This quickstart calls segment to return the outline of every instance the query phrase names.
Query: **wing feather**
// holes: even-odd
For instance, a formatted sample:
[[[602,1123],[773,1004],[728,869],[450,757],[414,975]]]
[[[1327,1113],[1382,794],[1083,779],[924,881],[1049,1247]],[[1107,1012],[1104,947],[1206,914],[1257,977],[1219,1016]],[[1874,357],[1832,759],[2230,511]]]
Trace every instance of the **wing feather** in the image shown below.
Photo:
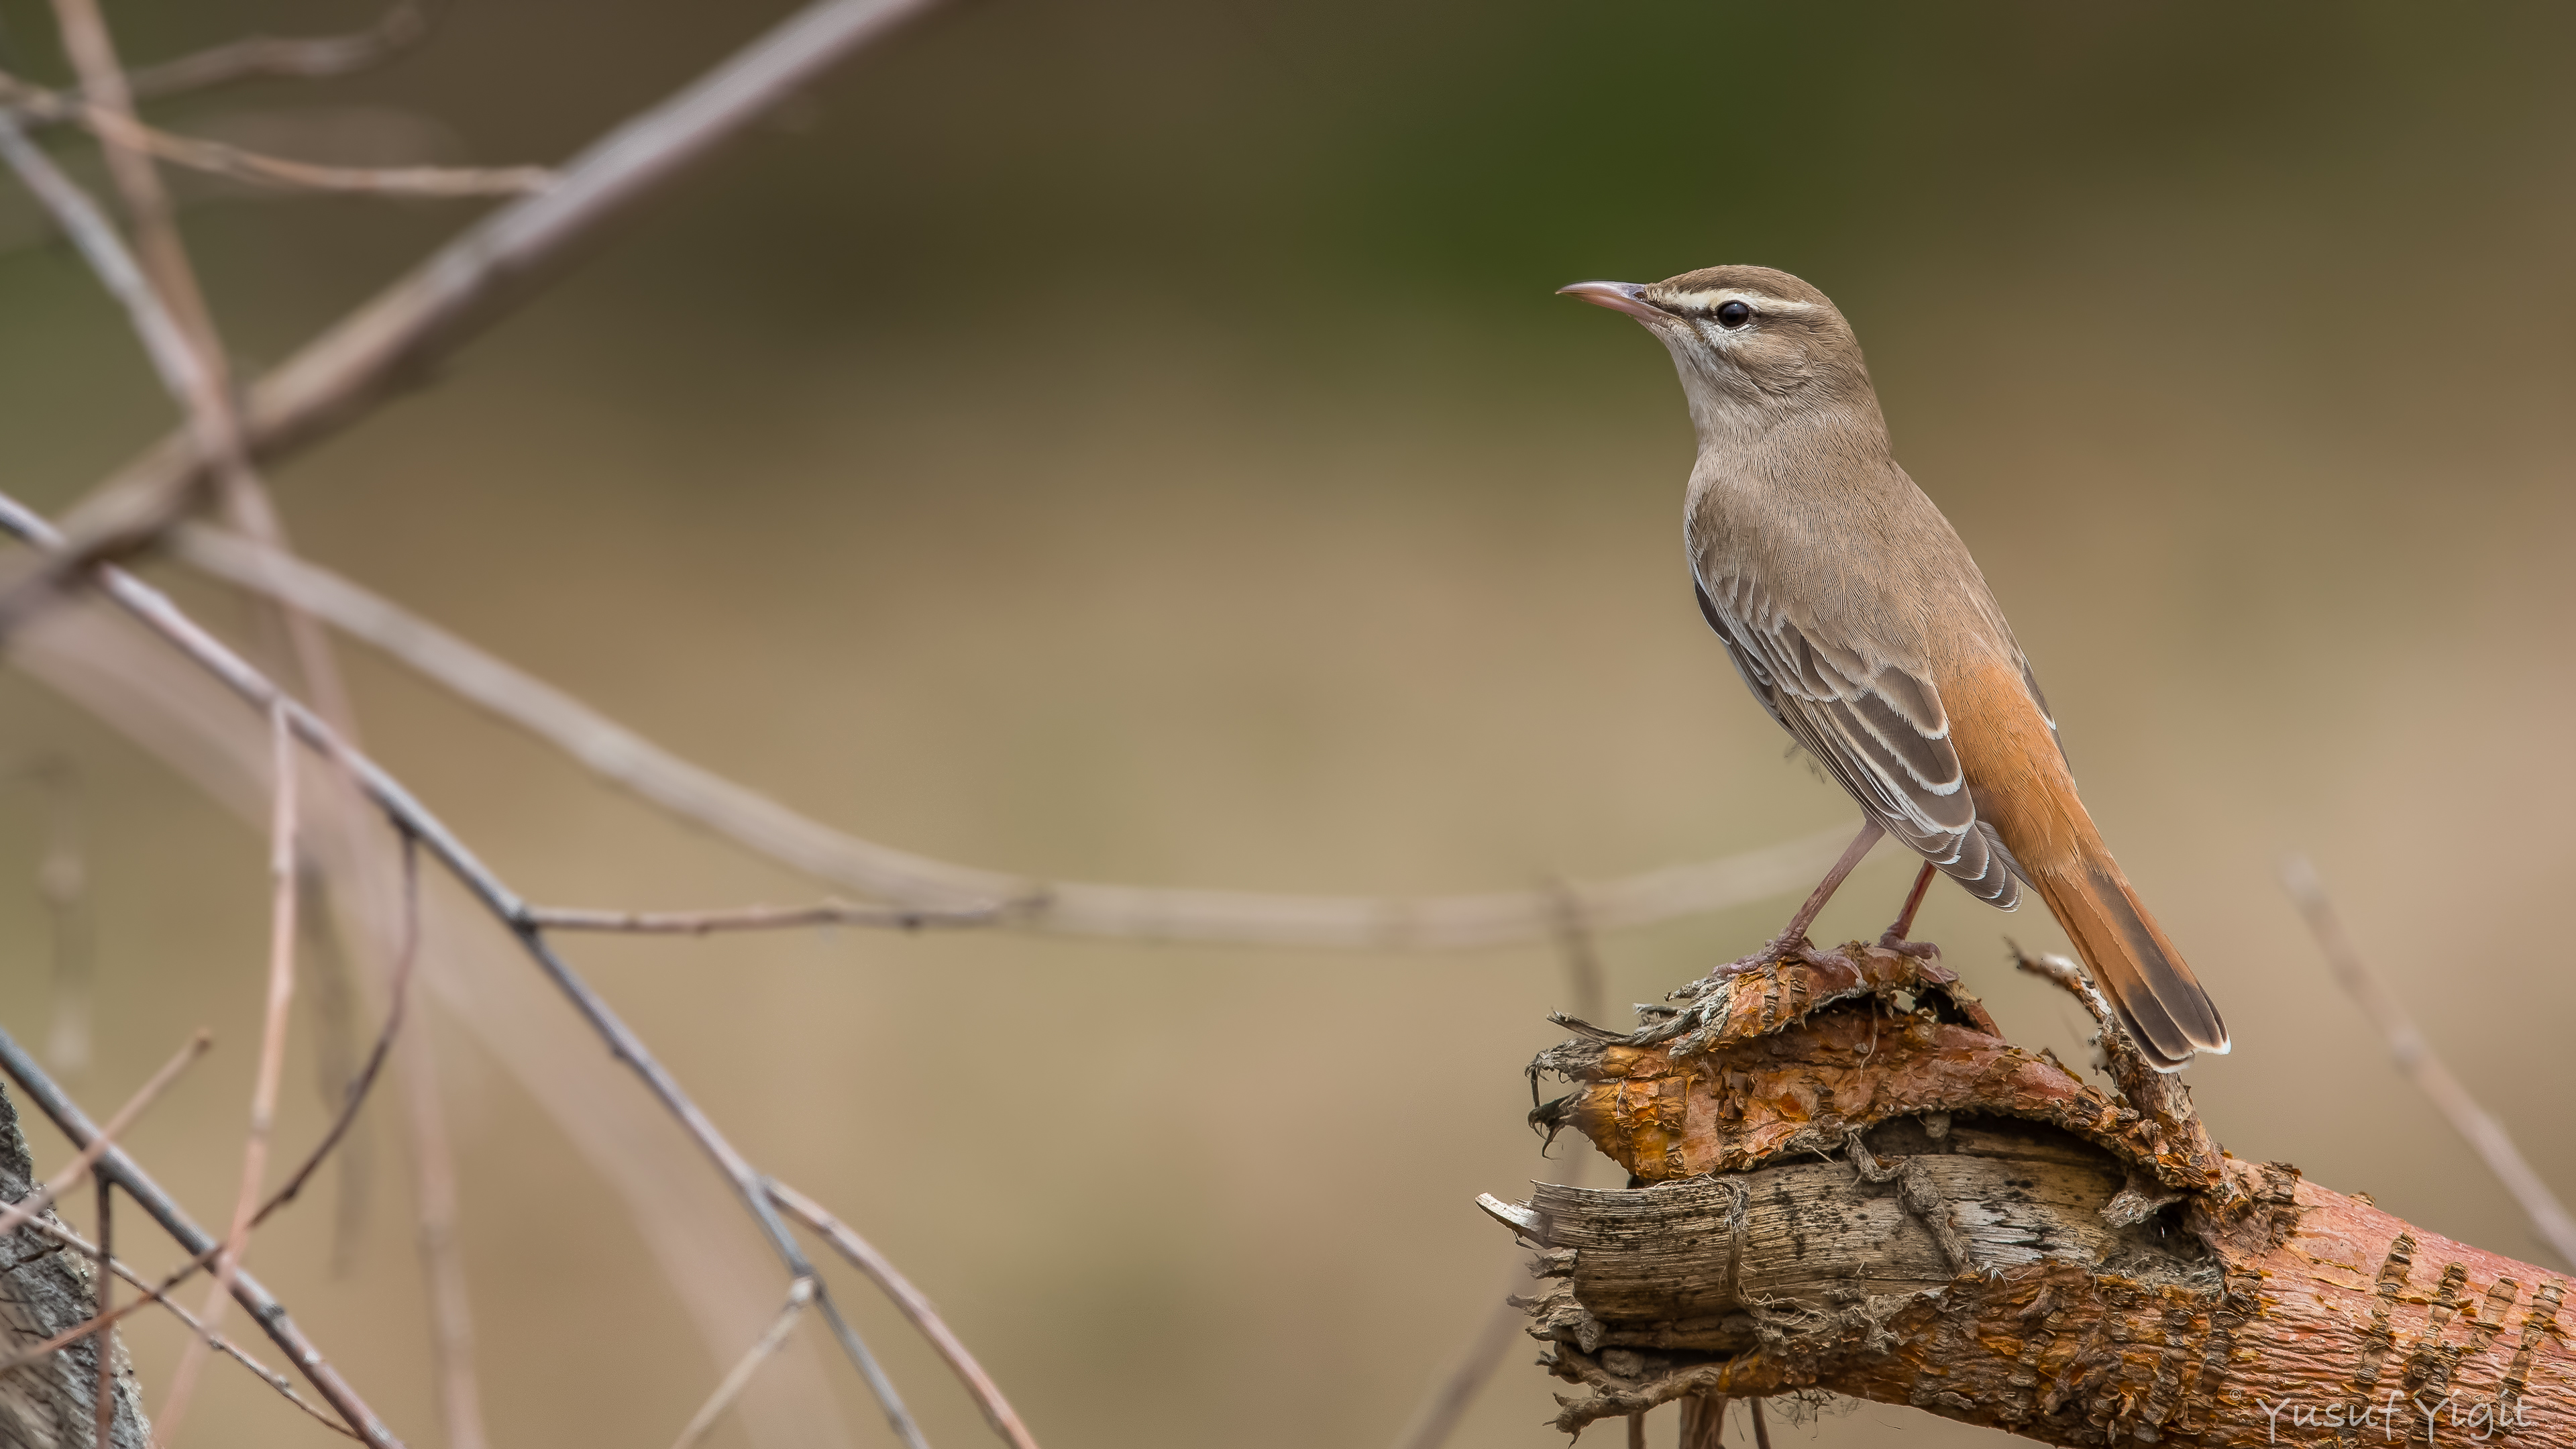
[[[1886,661],[1876,661],[1798,624],[1754,582],[1735,576],[1698,583],[1699,604],[1749,689],[1767,710],[1889,832],[1982,899],[2009,909],[2018,902],[2018,869],[1989,826],[1978,819],[1936,685],[1920,673]]]

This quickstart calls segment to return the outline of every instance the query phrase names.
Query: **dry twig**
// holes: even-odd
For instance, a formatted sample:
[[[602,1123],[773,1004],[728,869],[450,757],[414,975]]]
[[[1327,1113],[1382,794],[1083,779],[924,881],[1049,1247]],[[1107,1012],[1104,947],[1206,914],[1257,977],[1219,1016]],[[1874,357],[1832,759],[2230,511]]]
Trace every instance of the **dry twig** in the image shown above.
[[[559,257],[626,207],[896,20],[922,7],[925,0],[840,0],[814,6],[666,107],[623,129],[587,154],[561,206],[509,208],[455,247],[417,275],[423,286],[388,312],[363,313],[324,341],[374,347],[375,372],[356,379],[350,399],[370,392],[405,361],[468,330],[478,309],[489,314],[531,267]],[[167,518],[188,501],[195,481],[209,470],[230,482],[236,470],[246,476],[249,452],[237,427],[226,437],[220,423],[233,420],[223,388],[202,386],[210,375],[220,384],[221,358],[206,327],[194,339],[119,248],[114,232],[91,206],[72,205],[65,223],[114,283],[150,338],[202,345],[154,347],[155,358],[189,407],[186,474],[159,501]],[[509,922],[530,953],[728,1173],[783,1257],[805,1277],[801,1255],[748,1180],[748,1169],[625,1028],[550,951],[517,902],[442,832],[432,844],[485,903]],[[341,731],[303,710],[233,656],[214,664],[200,646],[213,643],[163,603],[166,623],[186,624],[172,639],[237,690],[254,681],[266,708],[342,767],[363,765]],[[63,0],[66,29],[86,25],[91,46],[84,74],[89,98],[116,109],[131,109],[91,0]],[[824,1309],[906,1441],[919,1443],[918,1431],[826,1294]],[[419,812],[398,787],[367,765],[366,792],[399,820]],[[47,584],[67,578],[89,557],[55,548],[39,570]],[[47,165],[8,117],[0,117],[19,143],[9,158],[31,172]],[[148,158],[111,138],[112,164],[149,176]],[[53,188],[52,201],[87,202],[67,183]],[[354,381],[337,366],[323,370],[329,387]],[[170,370],[193,351],[199,354],[194,375]],[[261,499],[254,478],[226,492]],[[222,1257],[225,1272],[237,1268],[237,1240]],[[10,591],[11,602],[27,603],[33,596],[23,589]],[[156,523],[131,534],[129,542],[148,537]],[[375,1438],[380,1430],[360,1414],[355,1415]],[[275,530],[254,528],[270,543]]]
[[[419,950],[419,909],[416,841],[405,835],[403,849],[404,910],[402,934],[389,987],[386,1019],[360,1071],[348,1082],[338,1114],[310,1154],[259,1209],[250,1222],[254,1228],[284,1204],[294,1199],[305,1183],[349,1132],[392,1048],[404,1018],[410,980]]]
[[[192,415],[205,407],[231,411],[221,392],[223,363],[209,312],[175,224],[169,197],[150,159],[137,148],[111,143],[105,147],[105,161],[132,223],[144,273],[212,371],[218,386],[215,398],[191,397],[185,401]],[[97,0],[51,0],[61,42],[81,81],[85,110],[131,121],[134,100]],[[241,460],[237,432],[231,444],[209,460],[222,470]]]
[[[817,0],[666,102],[629,120],[561,168],[559,185],[493,213],[251,387],[244,410],[245,437],[253,456],[272,456],[336,430],[399,380],[472,336],[531,292],[531,279],[603,236],[638,206],[858,51],[930,6],[934,0]],[[45,563],[36,577],[47,579],[150,539],[180,513],[221,455],[185,434],[165,440],[78,504],[64,519],[71,548]]]
[[[179,1075],[211,1046],[211,1033],[201,1029],[121,1106],[93,1141],[83,1146],[72,1161],[22,1199],[0,1209],[0,1239],[5,1237],[44,1211],[65,1191],[78,1184],[88,1174],[93,1165]]]
[[[319,79],[347,74],[379,63],[418,42],[429,32],[429,17],[419,0],[396,0],[371,27],[348,34],[316,37],[248,37],[129,72],[130,89],[135,98],[150,99],[261,77]]]
[[[164,1308],[193,1333],[203,1334],[202,1321],[166,1295],[173,1284],[194,1272],[204,1259],[193,1261],[157,1285],[147,1281],[128,1264],[109,1256],[108,1261],[115,1276],[138,1288],[141,1297],[69,1328],[47,1340],[0,1360],[0,1374],[44,1358],[148,1305]],[[218,1333],[208,1339],[216,1349],[257,1376],[302,1411],[336,1433],[365,1441],[342,1422],[314,1407],[294,1391],[290,1380]],[[98,1247],[52,1218],[37,1218],[27,1225],[86,1255],[98,1256]]]
[[[272,910],[267,999],[262,1042],[232,1224],[215,1266],[215,1279],[201,1314],[208,1337],[220,1327],[236,1274],[257,1215],[284,1068],[285,1042],[293,999],[298,911],[298,804],[299,750],[283,706],[271,705],[275,783],[271,835]],[[191,1342],[175,1370],[156,1425],[156,1439],[165,1445],[175,1439],[209,1345],[202,1336]]]
[[[2307,857],[2293,855],[2280,867],[2283,884],[2303,913],[2339,986],[2358,1004],[2386,1042],[2395,1065],[2409,1077],[2475,1151],[2525,1212],[2537,1234],[2563,1261],[2576,1265],[2576,1222],[2494,1117],[2490,1116],[2438,1056],[2407,1013],[2368,968]]]
[[[158,130],[119,113],[85,105],[77,108],[83,121],[102,138],[191,169],[265,186],[337,193],[440,199],[517,196],[541,193],[556,183],[555,173],[541,166],[477,167],[412,166],[354,167],[300,161],[261,153],[217,141]]]
[[[355,1433],[376,1449],[401,1449],[401,1443],[299,1328],[284,1307],[251,1273],[236,1271],[231,1293]],[[100,1154],[94,1169],[135,1201],[181,1245],[206,1260],[222,1247],[120,1148],[110,1147]],[[99,1129],[5,1028],[0,1028],[0,1067],[71,1141],[84,1148],[98,1139]],[[87,1252],[90,1247],[49,1219],[39,1217],[29,1224]],[[230,1349],[284,1391],[283,1377]],[[170,1302],[169,1308],[194,1327],[196,1318]],[[142,1286],[142,1279],[122,1271],[128,1282]]]
[[[685,913],[621,912],[564,908],[530,907],[531,922],[548,930],[704,935],[709,933],[841,925],[912,931],[932,927],[969,927],[995,924],[1000,912],[991,908],[954,910],[909,909],[831,901],[810,907],[774,907],[763,905]]]
[[[725,1176],[793,1277],[812,1277],[811,1265],[771,1208],[756,1172],[634,1032],[556,953],[528,917],[526,904],[396,780],[350,744],[316,713],[298,703],[159,592],[116,565],[98,565],[93,576],[108,598],[247,703],[284,720],[287,729],[341,770],[401,830],[419,841],[489,911],[509,928],[524,950],[621,1061],[631,1068]],[[893,1386],[826,1293],[819,1300],[836,1337],[875,1394],[890,1424],[907,1444],[922,1445],[918,1429]],[[46,519],[0,494],[0,527],[59,557],[64,538]]]
[[[21,141],[8,158],[43,194],[104,281],[122,298],[169,389],[188,415],[190,436],[222,485],[223,502],[235,525],[270,548],[285,547],[284,528],[248,455],[223,353],[150,158],[154,133],[135,120],[126,78],[95,0],[54,0],[85,91],[72,107],[100,135],[111,169],[134,217],[147,268],[121,258],[118,238],[81,194]],[[437,1106],[415,1091],[414,1180],[422,1218],[420,1241],[435,1320],[442,1398],[451,1439],[459,1449],[478,1449],[485,1442],[470,1358],[462,1350],[471,1338],[462,1272],[448,1232],[432,1221],[454,1197],[443,1132],[430,1131]],[[354,739],[354,721],[327,636],[308,616],[290,605],[260,617],[278,632],[323,716]],[[325,824],[344,831],[357,828],[341,790],[326,796]],[[379,24],[378,36],[392,40],[420,28],[420,16],[396,11]],[[202,145],[184,155],[250,164],[246,153]],[[183,1360],[180,1382],[185,1383],[194,1358]]]
[[[181,319],[171,311],[103,212],[32,142],[14,117],[0,110],[0,153],[35,198],[49,211],[93,271],[127,312],[163,384],[187,408],[192,444],[211,458],[238,455],[238,441],[225,431],[221,380],[209,372]]]
[[[12,116],[0,111],[0,154],[59,223],[101,282],[122,305],[166,389],[187,415],[187,432],[223,484],[225,499],[235,521],[250,535],[274,546],[283,542],[282,528],[246,453],[222,351],[196,298],[196,284],[148,158],[113,144],[106,148],[155,265],[169,280],[157,285],[94,202],[27,138]],[[123,83],[91,0],[56,0],[64,11],[67,40],[78,36],[84,73],[106,92],[121,96]],[[334,717],[345,719],[336,671],[329,662],[327,641],[310,620],[288,610],[283,621],[308,684]],[[13,611],[40,602],[44,589],[31,585],[15,592],[0,592],[0,629],[14,620]]]
[[[457,1226],[459,1199],[451,1141],[439,1092],[437,1066],[427,1034],[416,1029],[401,1040],[399,1048],[407,1131],[412,1150],[418,1248],[426,1276],[441,1416],[452,1449],[483,1449],[487,1441],[474,1362],[474,1329]],[[407,856],[417,845],[406,837]]]
[[[301,161],[267,154],[222,142],[165,131],[134,118],[133,113],[41,87],[15,77],[0,76],[0,101],[29,114],[74,119],[111,146],[145,154],[193,170],[263,186],[336,193],[442,199],[530,195],[554,185],[556,174],[542,166],[479,167],[415,166],[355,167]]]
[[[675,1440],[674,1449],[692,1449],[730,1406],[761,1365],[781,1347],[808,1303],[813,1299],[818,1284],[814,1278],[800,1277],[791,1284],[785,1303],[766,1331],[733,1367]]]
[[[364,1076],[357,1082],[353,1082],[342,1114],[296,1172],[262,1204],[250,1222],[255,1229],[290,1200],[337,1143],[365,1095]],[[145,1297],[113,1312],[103,1311],[93,1325],[109,1324],[147,1303],[164,1303],[194,1327],[201,1321],[166,1302],[163,1296],[179,1287],[213,1261],[223,1248],[219,1242],[167,1273],[157,1284],[146,1284],[119,1263],[114,1271],[140,1287]],[[86,1165],[109,1147],[118,1128],[131,1119],[139,1103],[160,1089],[156,1084],[151,1084],[117,1115],[83,1153],[78,1165]],[[0,1236],[29,1223],[43,1231],[55,1232],[55,1226],[25,1210],[37,1198],[33,1194],[11,1207],[11,1215],[0,1217]],[[89,1327],[79,1327],[0,1363],[0,1372],[43,1355],[87,1335]],[[370,1070],[379,1066],[400,1018],[399,999],[370,1060]],[[175,1074],[171,1068],[185,1063],[176,1062],[165,1067],[155,1083]],[[253,1362],[252,1366],[264,1374],[271,1372]],[[201,1031],[199,1041],[210,1042],[211,1038]],[[403,962],[407,976],[409,961]],[[230,1350],[239,1358],[238,1350]]]
[[[186,415],[186,432],[222,487],[224,501],[237,527],[271,547],[284,546],[283,529],[248,454],[224,356],[151,160],[140,151],[112,141],[103,148],[136,223],[142,258],[129,251],[99,208],[27,139],[12,117],[0,112],[0,153],[67,233],[102,284],[122,303],[164,386]],[[55,0],[66,40],[95,104],[105,112],[130,117],[130,104],[112,44],[93,0]],[[306,682],[329,717],[346,725],[344,698],[324,635],[312,622],[289,608],[281,621]],[[42,597],[42,588],[0,592],[0,628]]]
[[[180,558],[211,575],[290,604],[385,652],[465,698],[562,749],[610,782],[806,874],[911,908],[998,911],[997,924],[1082,935],[1364,949],[1452,949],[1562,938],[1568,910],[1579,912],[1588,932],[1618,929],[1727,908],[1805,885],[1843,850],[1849,833],[1841,829],[1730,857],[1593,883],[1562,883],[1551,889],[1416,899],[1302,896],[1043,881],[936,860],[846,834],[670,753],[571,696],[329,570],[204,525],[188,525],[170,536]]]
[[[938,1314],[928,1299],[874,1246],[811,1199],[773,1179],[766,1182],[770,1200],[812,1229],[879,1288],[955,1373],[996,1433],[1016,1449],[1039,1449],[1034,1438],[997,1385]]]

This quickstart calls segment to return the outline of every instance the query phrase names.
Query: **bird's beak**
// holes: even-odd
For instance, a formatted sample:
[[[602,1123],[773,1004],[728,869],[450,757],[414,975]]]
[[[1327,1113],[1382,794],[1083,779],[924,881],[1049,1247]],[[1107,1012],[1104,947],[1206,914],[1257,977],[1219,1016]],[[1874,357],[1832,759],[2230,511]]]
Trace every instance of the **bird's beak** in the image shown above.
[[[1611,281],[1584,281],[1558,289],[1558,295],[1571,295],[1598,306],[1625,313],[1643,322],[1671,321],[1671,315],[1644,298],[1644,288],[1637,284]]]

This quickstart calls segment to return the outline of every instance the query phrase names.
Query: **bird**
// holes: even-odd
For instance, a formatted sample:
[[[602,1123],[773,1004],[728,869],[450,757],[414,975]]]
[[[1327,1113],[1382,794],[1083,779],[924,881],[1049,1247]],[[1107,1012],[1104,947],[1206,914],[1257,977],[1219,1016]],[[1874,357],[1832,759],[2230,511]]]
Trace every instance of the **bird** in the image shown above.
[[[1823,292],[1783,270],[1726,264],[1643,284],[1590,280],[1559,291],[1635,318],[1670,351],[1699,444],[1687,491],[1684,544],[1699,609],[1760,706],[1862,807],[1863,829],[1780,936],[1727,972],[1796,956],[1816,914],[1884,832],[1924,860],[1886,944],[1900,947],[1936,871],[1994,907],[2013,909],[2027,886],[2044,900],[2142,1056],[2161,1072],[2180,1071],[2198,1052],[2227,1053],[2231,1041],[2217,1007],[2115,862],[2079,796],[2051,709],[1987,581],[1954,527],[1897,462],[1863,352],[1847,319]]]

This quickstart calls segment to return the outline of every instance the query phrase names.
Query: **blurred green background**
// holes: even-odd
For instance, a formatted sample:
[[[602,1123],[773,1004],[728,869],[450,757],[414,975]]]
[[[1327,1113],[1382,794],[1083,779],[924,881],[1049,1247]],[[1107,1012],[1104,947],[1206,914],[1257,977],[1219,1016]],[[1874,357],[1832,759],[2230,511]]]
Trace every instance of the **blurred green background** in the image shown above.
[[[997,869],[1131,883],[1400,894],[1618,874],[1806,835],[1852,816],[1746,697],[1689,603],[1676,528],[1692,441],[1665,355],[1627,322],[1550,295],[1562,282],[1759,261],[1824,287],[1859,329],[1904,462],[1975,548],[2050,692],[2096,818],[2225,1008],[2240,1048],[2190,1077],[2218,1136],[2448,1235],[2547,1262],[2521,1217],[2329,983],[2273,872],[2285,850],[2309,849],[2392,988],[2554,1183],[2576,1191],[2559,959],[2571,857],[2576,406],[2576,12],[2562,6],[1194,4],[975,0],[866,56],[412,395],[274,478],[301,547],[713,768],[864,836]],[[1520,1071],[1569,991],[1552,950],[1385,956],[851,932],[705,941],[576,940],[570,952],[756,1158],[868,1231],[937,1299],[1049,1445],[1374,1445],[1391,1439],[1483,1319],[1516,1255],[1471,1200],[1574,1165],[1538,1154]],[[100,1043],[72,1085],[103,1112],[200,1022],[221,1045],[133,1145],[204,1218],[230,1199],[256,1038],[266,906],[257,833],[16,672],[0,677],[7,760],[76,759],[88,794]],[[499,1444],[667,1442],[720,1373],[604,1187],[509,1075],[433,1014],[456,1117],[488,1409]],[[457,0],[418,51],[362,77],[244,87],[155,110],[171,126],[310,137],[389,112],[475,162],[554,161],[759,32],[782,6]],[[644,909],[803,899],[817,890],[599,787],[557,756],[352,647],[369,745],[533,898]],[[73,257],[26,222],[0,271],[0,426],[9,492],[58,508],[172,420],[117,315]],[[207,199],[184,222],[244,370],[277,360],[467,219],[456,205]],[[251,1261],[414,1444],[439,1443],[397,1152],[383,1132],[371,1226],[335,1274],[326,1193],[262,1235]],[[2044,913],[2000,917],[1944,886],[1923,924],[2018,1039],[2083,1059],[2072,1005],[2008,972],[2001,936],[2063,950]],[[1613,1002],[1650,999],[1774,930],[1790,899],[1602,941]],[[109,9],[135,62],[241,34],[348,28],[364,6],[230,0]],[[26,888],[0,891],[0,1022],[37,1042],[52,1009],[45,917]],[[327,1440],[243,1375],[215,1373],[187,1433],[204,1446]],[[1515,1347],[1454,1443],[1552,1446],[1550,1381]],[[1864,1404],[1775,1434],[1827,1446],[2004,1443],[1909,1410]],[[884,1312],[860,1309],[940,1443],[982,1440],[973,1412]],[[1818,932],[1875,933],[1909,875],[1883,847]],[[32,881],[44,838],[38,796],[0,793],[0,880]],[[61,78],[44,6],[6,0],[6,66]],[[284,1141],[321,1129],[304,1020]],[[148,1318],[133,1337],[156,1403],[178,1339]],[[845,1368],[831,1364],[856,1444],[886,1441]],[[154,566],[226,628],[237,606]]]

